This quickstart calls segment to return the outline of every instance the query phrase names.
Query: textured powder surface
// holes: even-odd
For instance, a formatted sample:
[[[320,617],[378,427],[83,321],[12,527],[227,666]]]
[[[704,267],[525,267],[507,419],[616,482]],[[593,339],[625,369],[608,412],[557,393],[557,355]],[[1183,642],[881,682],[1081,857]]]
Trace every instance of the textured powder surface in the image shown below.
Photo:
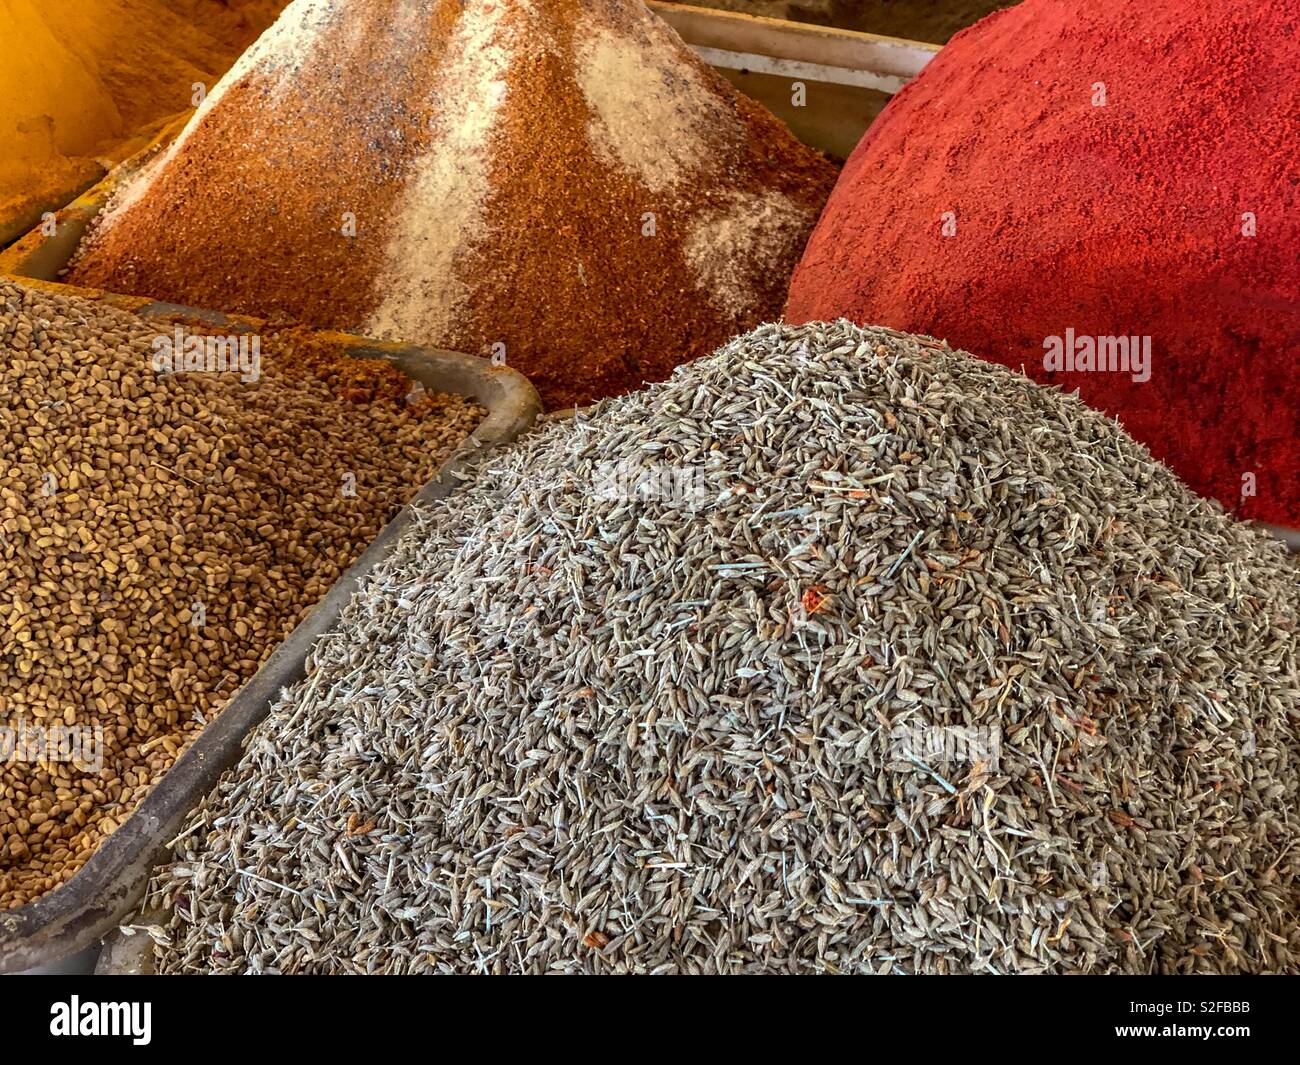
[[[1028,0],[959,34],[871,127],[848,164],[793,279],[786,314],[792,322],[838,317],[926,332],[1080,393],[1085,401],[1113,415],[1198,492],[1218,499],[1244,516],[1300,527],[1300,195],[1296,159],[1300,149],[1300,86],[1294,56],[1300,9],[1295,0],[1243,8],[1230,0],[1159,0],[1155,2]],[[1078,337],[1150,336],[1152,355],[1149,381],[1114,372],[1047,372],[1044,341],[1069,329]]]
[[[517,36],[503,27],[502,18],[511,10],[504,4],[485,8],[481,18],[461,18],[452,37],[439,76],[438,112],[439,136],[432,151],[416,162],[414,177],[397,211],[398,230],[388,249],[386,266],[376,287],[384,299],[366,323],[366,332],[382,336],[447,335],[470,295],[470,280],[461,275],[465,251],[481,241],[486,223],[484,208],[489,192],[488,143],[497,113],[505,99],[509,66],[520,50]],[[531,21],[531,11],[524,7],[520,17]]]
[[[97,221],[97,229],[108,230],[146,194],[184,148],[190,136],[219,104],[231,86],[240,83],[256,70],[263,79],[270,99],[277,99],[318,39],[330,11],[328,0],[299,0],[285,16],[278,19],[239,57],[226,74],[206,94],[191,120],[167,148],[156,156],[118,190]]]
[[[757,198],[739,194],[723,201],[712,213],[704,215],[694,222],[683,250],[687,261],[696,275],[706,281],[710,300],[722,310],[741,316],[761,292],[768,263],[780,257],[782,249],[798,242],[806,225],[806,213],[797,202],[778,192],[773,191]]]
[[[587,133],[598,155],[606,162],[615,162],[638,177],[651,192],[664,192],[703,167],[712,129],[728,129],[728,110],[710,83],[683,78],[673,40],[673,31],[661,22],[646,21],[645,30],[657,47],[650,48],[607,27],[599,27],[580,44],[577,72],[583,92],[593,111]]]
[[[283,696],[182,831],[146,905],[164,972],[1295,972],[1300,965],[1299,666],[1300,585],[1280,543],[1195,496],[1109,419],[1075,399],[930,340],[840,322],[806,327],[765,326],[676,371],[667,382],[559,420],[484,458],[460,493],[434,505],[348,607],[337,633],[315,645],[311,674]],[[908,737],[970,735],[991,736],[984,748],[926,754]]]
[[[739,94],[637,0],[296,0],[210,97],[175,147],[120,193],[88,237],[69,277],[80,284],[230,311],[277,317],[495,356],[527,374],[552,408],[586,401],[665,377],[673,366],[780,312],[790,273],[833,181],[834,165],[800,143],[769,113]],[[723,272],[701,245],[721,215],[747,213],[777,225],[724,225],[725,254],[747,264],[742,271]]]

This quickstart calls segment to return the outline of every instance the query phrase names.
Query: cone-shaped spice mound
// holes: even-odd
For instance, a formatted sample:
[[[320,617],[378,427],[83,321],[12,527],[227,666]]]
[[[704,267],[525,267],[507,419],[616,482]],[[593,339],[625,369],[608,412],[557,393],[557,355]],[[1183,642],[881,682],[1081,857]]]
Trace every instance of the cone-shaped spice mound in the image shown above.
[[[1115,417],[1195,490],[1250,518],[1300,527],[1300,226],[1300,130],[1295,45],[1300,6],[1292,2],[1243,6],[1232,0],[1096,0],[1087,4],[1027,0],[964,31],[886,109],[853,154],[792,282],[787,317],[791,321],[846,318],[928,333],[1068,389]],[[1149,363],[1137,367],[1130,354],[1149,345]]]
[[[796,141],[775,117],[736,92],[637,0],[296,0],[212,92],[178,141],[115,199],[70,276],[79,283],[230,311],[274,315],[500,357],[529,376],[551,406],[582,402],[665,377],[673,366],[780,312],[790,274],[834,179],[833,165]]]
[[[153,885],[165,971],[313,971],[1192,972],[1296,970],[1299,959],[1297,574],[1279,543],[1197,498],[1102,414],[1013,372],[916,337],[841,323],[801,328],[766,326],[644,392],[610,401],[484,458],[478,479],[434,509],[349,609],[339,634],[317,646],[313,673],[275,707],[238,764],[197,811]]]

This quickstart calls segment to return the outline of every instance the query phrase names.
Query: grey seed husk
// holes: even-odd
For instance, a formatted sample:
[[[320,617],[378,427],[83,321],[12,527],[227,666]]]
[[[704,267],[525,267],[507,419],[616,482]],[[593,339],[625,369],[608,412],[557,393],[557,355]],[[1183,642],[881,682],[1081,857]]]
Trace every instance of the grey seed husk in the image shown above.
[[[309,677],[285,696],[187,826],[152,884],[146,907],[162,972],[747,972],[948,973],[1297,971],[1298,570],[1274,541],[1195,496],[1116,424],[1072,398],[927,339],[844,323],[761,327],[650,389],[547,424],[522,442],[486,456],[459,494],[433,507],[353,602],[339,631],[318,643]],[[999,757],[930,762],[899,752],[898,731],[947,728],[1000,736]],[[694,499],[602,491],[607,467],[688,470],[705,489]]]

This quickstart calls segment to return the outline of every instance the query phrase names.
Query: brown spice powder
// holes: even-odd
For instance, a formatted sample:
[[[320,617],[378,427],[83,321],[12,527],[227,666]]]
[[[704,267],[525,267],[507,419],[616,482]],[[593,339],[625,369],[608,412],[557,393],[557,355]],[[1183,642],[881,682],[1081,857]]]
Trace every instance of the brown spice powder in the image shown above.
[[[281,20],[319,14],[291,55],[272,53],[240,72],[145,184],[136,201],[91,235],[70,274],[75,283],[359,332],[372,332],[395,293],[405,303],[400,330],[383,327],[382,335],[485,355],[502,343],[507,363],[531,377],[550,408],[586,402],[658,379],[736,333],[779,315],[790,273],[836,174],[833,164],[798,143],[774,117],[733,90],[639,2],[624,0],[439,0],[431,5],[407,0],[295,0]],[[488,67],[504,69],[504,100],[484,121],[488,177],[482,203],[483,232],[452,231],[458,246],[424,276],[395,251],[427,212],[437,220],[440,203],[411,203],[410,194],[430,160],[472,184],[478,164],[446,147],[476,116],[440,102],[452,96],[485,110],[499,88]],[[580,82],[579,56],[603,32],[629,50],[629,93],[652,92],[665,103],[672,130],[645,129],[632,98],[606,132],[617,146],[638,138],[673,164],[669,181],[651,180],[592,140],[600,119]],[[747,281],[743,293],[718,293],[717,264]],[[775,198],[796,221],[778,229],[761,213]],[[479,189],[460,187],[457,202],[478,203]],[[712,274],[697,265],[712,240]],[[356,218],[356,236],[344,236],[345,213]],[[483,84],[456,81],[465,68]],[[692,107],[708,119],[691,125]],[[651,58],[636,66],[638,48]]]
[[[389,237],[384,221],[392,215],[413,161],[431,148],[432,132],[428,118],[406,102],[429,100],[436,93],[436,64],[413,62],[399,47],[385,48],[384,31],[406,0],[376,0],[322,24],[311,51],[330,60],[296,77],[272,80],[260,68],[240,74],[188,134],[173,164],[166,153],[155,162],[141,208],[124,211],[108,230],[93,229],[67,273],[71,283],[270,319],[357,331],[373,301],[365,280],[379,272]],[[431,17],[444,37],[455,5],[440,4]]]
[[[828,161],[796,145],[760,106],[735,93],[723,98],[727,123],[719,122],[704,170],[690,177],[688,187],[653,192],[633,175],[609,165],[599,155],[589,134],[593,111],[576,85],[575,56],[581,47],[582,23],[572,17],[553,20],[554,47],[513,68],[500,136],[510,149],[495,157],[487,215],[510,222],[495,226],[461,269],[467,276],[494,276],[499,283],[482,286],[448,342],[460,351],[483,352],[499,341],[506,345],[506,361],[524,370],[550,408],[584,404],[666,378],[675,366],[710,352],[726,340],[779,313],[802,239],[756,271],[757,292],[741,314],[728,312],[687,263],[686,245],[699,218],[729,211],[736,190],[772,189],[801,205],[820,205],[835,174]],[[635,42],[641,33],[634,5],[607,5],[615,27]],[[722,82],[681,45],[683,71]],[[546,101],[545,123],[524,101]],[[654,234],[646,235],[646,213],[654,214]]]

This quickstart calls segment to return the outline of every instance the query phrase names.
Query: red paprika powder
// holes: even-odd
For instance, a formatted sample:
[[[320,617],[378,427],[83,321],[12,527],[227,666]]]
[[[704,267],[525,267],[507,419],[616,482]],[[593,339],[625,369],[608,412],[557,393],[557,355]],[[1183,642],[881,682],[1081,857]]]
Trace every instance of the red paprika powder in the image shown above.
[[[793,279],[785,317],[794,322],[841,316],[931,335],[1069,390],[1113,416],[1194,489],[1246,517],[1300,527],[1300,253],[1300,77],[1295,62],[1300,0],[1241,5],[1229,0],[1090,0],[1027,0],[958,34],[916,80],[894,99],[854,151]]]

